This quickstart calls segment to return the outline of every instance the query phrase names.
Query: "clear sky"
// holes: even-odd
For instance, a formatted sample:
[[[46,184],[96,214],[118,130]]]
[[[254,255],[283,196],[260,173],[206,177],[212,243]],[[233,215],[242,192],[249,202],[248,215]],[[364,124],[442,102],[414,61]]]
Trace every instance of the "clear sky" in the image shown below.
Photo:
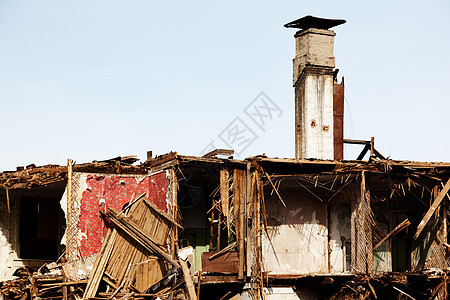
[[[347,23],[336,28],[335,46],[336,66],[346,83],[345,138],[368,139],[374,135],[376,148],[383,154],[394,159],[430,161],[450,161],[449,117],[450,99],[450,2],[446,1],[215,1],[152,1],[148,0],[116,1],[0,0],[0,93],[1,109],[0,150],[0,170],[13,170],[17,167],[33,163],[40,165],[51,163],[65,164],[69,157],[80,163],[133,154],[144,160],[148,149],[159,155],[173,150],[181,154],[197,155],[212,142],[217,147],[228,148],[221,134],[237,120],[246,124],[256,137],[248,147],[240,153],[240,158],[264,153],[273,157],[294,157],[294,107],[292,81],[292,59],[294,55],[294,29],[285,29],[283,24],[308,14],[324,17],[346,19]],[[262,129],[245,114],[245,109],[262,91],[280,109]],[[360,148],[346,149],[346,158],[354,160]]]

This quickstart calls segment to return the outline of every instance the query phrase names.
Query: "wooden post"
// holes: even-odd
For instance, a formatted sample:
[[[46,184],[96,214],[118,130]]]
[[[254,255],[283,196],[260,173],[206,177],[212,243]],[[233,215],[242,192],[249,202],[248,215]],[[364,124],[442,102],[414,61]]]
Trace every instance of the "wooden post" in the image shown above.
[[[222,208],[222,212],[225,219],[226,225],[229,233],[229,174],[228,170],[224,169],[220,169],[220,199]]]
[[[186,286],[188,291],[189,299],[192,300],[197,300],[196,292],[195,291],[195,287],[192,278],[189,268],[187,264],[188,263],[181,259],[180,260],[180,264],[182,269],[184,280],[185,278]]]
[[[370,150],[370,157],[373,157],[374,155],[374,137],[371,137]]]
[[[235,169],[233,177],[233,200],[235,219],[235,225],[237,245],[239,261],[239,265],[238,280],[244,280],[245,262],[245,239],[244,235],[245,231],[244,223],[245,217],[245,195],[246,191],[245,178],[246,170],[239,170]]]
[[[77,251],[71,248],[74,247],[72,246],[77,247],[77,243],[72,243],[72,241],[75,237],[71,236],[69,231],[68,230],[71,223],[73,217],[72,214],[72,190],[73,164],[72,159],[68,159],[67,172],[68,172],[67,191],[67,197],[66,201],[67,206],[66,229],[66,259],[69,261],[76,259],[76,257],[77,256],[73,257],[72,252],[76,255]]]
[[[255,212],[253,216],[254,220],[253,221],[252,226],[255,226],[255,243],[256,241],[255,252],[256,254],[254,258],[256,263],[256,270],[257,274],[251,276],[257,280],[258,284],[258,291],[264,300],[265,299],[265,295],[263,287],[264,283],[262,276],[262,241],[261,218],[261,204],[264,190],[263,183],[261,179],[261,173],[258,171],[256,171],[256,183],[257,195],[254,204],[254,208]],[[253,267],[252,270],[253,273]]]
[[[9,213],[11,212],[10,205],[9,191],[6,187],[5,192],[6,190],[7,205],[8,213]]]
[[[220,251],[221,249],[221,242],[220,244],[221,240],[221,215],[219,212],[218,217],[218,225],[217,225],[218,227],[217,232],[218,230],[217,235],[217,250]]]
[[[240,207],[239,212],[240,217],[239,220],[240,224],[239,228],[240,232],[239,237],[240,235],[240,244],[238,245],[239,257],[239,268],[238,279],[242,280],[244,279],[245,267],[246,258],[245,251],[245,204],[246,198],[245,200],[246,190],[246,175],[245,171],[242,171],[240,181],[240,199],[239,203]]]
[[[213,244],[214,232],[213,225],[215,217],[214,210],[212,210],[211,213],[210,231],[210,239],[209,237],[210,241],[209,246],[210,250],[213,249]]]
[[[172,217],[178,225],[178,202],[177,198],[178,192],[178,180],[174,169],[170,169],[171,187],[172,209]],[[175,258],[177,254],[178,242],[178,228],[176,225],[172,225],[172,235],[171,242],[172,254],[172,258],[176,259]]]
[[[422,231],[425,227],[435,211],[440,204],[442,200],[443,200],[450,188],[450,179],[449,179],[443,188],[435,197],[435,199],[431,206],[419,224],[417,228],[416,234],[414,236],[415,241],[419,236]]]
[[[446,243],[448,243],[448,239],[447,224],[447,208],[444,204],[442,207],[443,221],[443,241]]]

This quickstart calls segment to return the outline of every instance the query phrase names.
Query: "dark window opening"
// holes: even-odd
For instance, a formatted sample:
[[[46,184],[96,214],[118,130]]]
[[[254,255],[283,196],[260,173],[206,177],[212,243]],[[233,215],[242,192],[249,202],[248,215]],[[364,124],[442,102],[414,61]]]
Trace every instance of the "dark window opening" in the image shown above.
[[[41,259],[56,260],[59,256],[59,244],[61,232],[61,221],[63,212],[60,207],[58,200],[52,199],[25,197],[20,198],[19,233],[19,250],[20,258],[25,259]]]
[[[397,272],[404,272],[410,270],[411,241],[411,231],[409,227],[404,230],[400,232],[395,236],[391,239],[392,251],[392,271]],[[408,218],[408,212],[400,212],[392,211],[391,214],[391,230]]]

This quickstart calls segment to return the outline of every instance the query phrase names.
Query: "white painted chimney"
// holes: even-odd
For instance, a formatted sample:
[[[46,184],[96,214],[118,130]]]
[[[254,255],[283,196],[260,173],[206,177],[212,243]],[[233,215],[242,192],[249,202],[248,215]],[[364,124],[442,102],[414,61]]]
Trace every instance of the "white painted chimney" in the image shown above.
[[[311,16],[307,16],[284,25],[286,27],[302,29],[295,33],[296,45],[296,55],[293,61],[293,85],[295,89],[295,141],[296,148],[295,152],[296,158],[309,159],[308,158],[334,160],[333,96],[335,59],[333,51],[335,33],[328,29],[346,22],[343,20],[324,19]]]

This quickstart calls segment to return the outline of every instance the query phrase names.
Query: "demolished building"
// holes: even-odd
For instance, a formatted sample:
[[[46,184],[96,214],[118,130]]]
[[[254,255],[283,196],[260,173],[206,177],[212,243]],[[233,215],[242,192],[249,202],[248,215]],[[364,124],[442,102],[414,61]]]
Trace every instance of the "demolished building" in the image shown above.
[[[0,239],[1,280],[9,279],[18,267],[40,267],[63,256],[66,262],[61,264],[66,284],[56,286],[83,285],[82,292],[61,297],[107,298],[120,297],[175,299],[174,289],[183,286],[186,299],[290,299],[387,299],[399,296],[417,299],[446,299],[450,246],[447,240],[448,191],[450,187],[450,163],[399,161],[385,158],[374,146],[374,141],[344,140],[343,128],[344,82],[338,83],[333,54],[334,32],[329,29],[345,22],[308,16],[285,25],[297,29],[294,65],[296,158],[272,158],[261,155],[242,160],[234,159],[232,150],[217,149],[201,157],[180,155],[173,152],[153,158],[150,153],[145,161],[138,165],[135,157],[124,157],[84,164],[32,166],[0,174]],[[356,160],[343,160],[343,143],[361,144],[364,148]],[[171,279],[178,272],[183,274],[181,281]],[[189,266],[183,262],[187,255]]]

